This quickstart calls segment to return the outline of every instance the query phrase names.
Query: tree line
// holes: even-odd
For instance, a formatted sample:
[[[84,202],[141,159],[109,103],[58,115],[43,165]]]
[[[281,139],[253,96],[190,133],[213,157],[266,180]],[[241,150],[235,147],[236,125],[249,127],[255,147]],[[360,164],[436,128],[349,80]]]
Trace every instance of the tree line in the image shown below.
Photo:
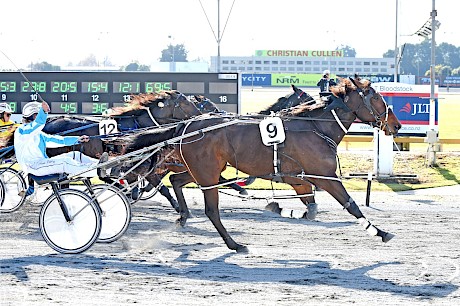
[[[431,56],[431,40],[427,39],[418,44],[405,44],[401,47],[400,58],[400,74],[406,74],[420,76],[430,76]],[[443,77],[450,76],[460,76],[460,48],[448,43],[441,43],[435,47],[435,75]],[[395,50],[389,50],[382,56],[386,58],[395,58]]]
[[[175,45],[169,44],[166,48],[161,51],[161,56],[158,60],[161,62],[188,62],[187,56],[188,52],[183,44],[179,44]],[[115,67],[107,56],[100,62],[94,54],[91,54],[85,58],[77,63],[74,67]],[[62,67],[55,65],[51,64],[45,61],[42,62],[32,63],[27,66],[32,71],[60,71]],[[137,61],[134,61],[119,68],[122,71],[150,71],[150,67],[148,65],[142,64]],[[74,66],[71,63],[70,66]]]
[[[399,74],[422,76],[429,76],[431,63],[431,41],[427,39],[418,44],[404,44],[401,48],[399,56]],[[436,46],[435,53],[435,72],[437,76],[445,77],[448,76],[460,76],[460,48],[448,43],[442,43]],[[170,44],[161,51],[161,56],[158,60],[161,62],[188,62],[187,58],[188,52],[183,44],[178,44],[174,45]],[[94,54],[88,55],[88,57],[77,63],[76,67],[80,66],[95,67],[100,66],[107,67],[114,66],[108,57],[99,62]],[[60,66],[56,66],[46,62],[32,63],[28,67],[33,71],[61,71]],[[123,71],[150,71],[150,66],[134,61],[120,68]],[[343,50],[344,57],[355,57],[356,53],[355,49],[346,45],[340,45],[335,50]],[[383,58],[395,58],[395,50],[389,50],[383,54]]]

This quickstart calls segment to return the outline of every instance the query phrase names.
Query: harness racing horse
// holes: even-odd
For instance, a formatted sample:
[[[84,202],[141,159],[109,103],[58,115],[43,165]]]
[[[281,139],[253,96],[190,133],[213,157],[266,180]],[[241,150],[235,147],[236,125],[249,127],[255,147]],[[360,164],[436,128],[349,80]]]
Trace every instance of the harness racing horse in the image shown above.
[[[258,113],[250,115],[256,118],[260,118],[273,113],[277,113],[291,108],[300,104],[310,105],[316,101],[308,94],[294,85],[291,85],[293,92],[285,96],[281,97],[273,104]],[[183,203],[183,205],[180,209],[181,218],[180,223],[184,226],[189,213],[188,207],[186,208],[185,199],[183,194],[182,187],[194,180],[193,179],[188,172],[186,168],[181,171],[175,170],[176,174],[171,174],[169,178],[174,191],[179,201]],[[296,193],[307,195],[299,198],[307,207],[307,211],[305,217],[310,220],[315,219],[317,212],[317,205],[314,198],[312,186],[311,185],[302,187],[303,193],[298,192]],[[211,112],[218,113],[219,111],[215,103],[202,96],[195,96],[195,100],[197,100],[197,107],[203,112]],[[281,210],[277,202],[271,202],[266,208],[280,214]],[[253,182],[255,178],[250,177],[242,184],[247,185]],[[228,185],[237,191],[236,182]],[[220,184],[225,180],[221,175],[219,179]]]
[[[325,108],[313,110],[307,105],[299,105],[289,112],[289,119],[283,119],[285,138],[283,147],[278,148],[279,164],[278,173],[274,172],[274,150],[262,142],[259,126],[249,120],[218,118],[189,122],[178,135],[186,137],[174,145],[183,163],[187,168],[193,181],[197,183],[203,191],[205,203],[205,212],[229,249],[247,253],[247,247],[234,241],[222,224],[219,211],[219,193],[216,187],[221,172],[227,163],[252,176],[267,179],[279,178],[284,182],[291,185],[297,193],[302,192],[312,183],[331,194],[350,214],[354,216],[370,235],[380,237],[383,242],[388,242],[394,235],[379,229],[369,222],[346,190],[336,174],[337,162],[336,146],[340,142],[355,119],[377,126],[388,135],[396,134],[402,126],[394,114],[389,112],[388,106],[380,94],[375,91],[367,80],[362,81],[356,78],[341,79],[339,84],[331,89],[333,101]],[[154,137],[147,135],[139,135],[129,147],[128,151],[143,148],[170,138],[173,131],[167,131]],[[325,121],[314,121],[301,118],[307,111],[312,111],[311,116],[321,116]],[[179,204],[183,206],[183,199],[178,197]]]
[[[164,124],[182,120],[201,114],[197,108],[182,93],[175,91],[166,91],[166,92],[142,94],[131,96],[130,103],[123,107],[112,108],[109,117],[113,119],[117,122],[118,129],[126,132],[141,128],[146,128],[160,124]],[[99,137],[99,120],[89,117],[75,117],[62,116],[50,118],[43,131],[50,134],[60,134],[67,131],[66,135],[87,135],[91,136],[89,142],[78,145],[82,153],[92,157],[99,157],[102,152],[116,150],[114,148],[108,149],[105,142]],[[138,180],[138,175],[144,176],[152,188],[159,185],[163,176],[151,171],[151,163],[146,161],[135,169],[134,171],[126,175],[126,179],[131,185]],[[159,189],[161,194],[167,198],[174,209],[178,210],[177,202],[171,195],[167,187],[163,186]],[[69,148],[57,148],[47,149],[47,155],[54,156],[69,151]],[[107,183],[112,183],[111,178],[100,178]]]

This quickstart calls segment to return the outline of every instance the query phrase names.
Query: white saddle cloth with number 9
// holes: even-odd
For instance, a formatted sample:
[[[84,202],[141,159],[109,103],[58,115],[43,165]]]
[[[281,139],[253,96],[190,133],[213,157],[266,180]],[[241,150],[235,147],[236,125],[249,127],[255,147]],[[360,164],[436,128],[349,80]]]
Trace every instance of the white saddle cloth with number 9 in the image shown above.
[[[259,125],[262,141],[264,145],[269,146],[281,143],[285,141],[285,133],[283,123],[280,117],[268,117],[261,121]]]

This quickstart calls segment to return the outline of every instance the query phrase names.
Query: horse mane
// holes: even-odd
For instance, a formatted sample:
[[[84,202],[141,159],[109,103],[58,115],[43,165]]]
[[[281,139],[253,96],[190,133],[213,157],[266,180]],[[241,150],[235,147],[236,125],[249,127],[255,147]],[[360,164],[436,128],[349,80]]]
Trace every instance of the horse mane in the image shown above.
[[[336,85],[331,87],[330,90],[333,95],[337,97],[344,97],[347,93],[357,89],[357,87],[362,88],[366,88],[370,86],[371,82],[366,79],[362,79],[356,74],[352,82],[352,80],[348,78],[339,78],[339,83]],[[310,112],[324,107],[328,104],[324,101],[320,103],[311,104],[309,105],[305,104],[301,104],[289,110],[281,112],[281,115],[290,116],[304,116],[308,112]]]
[[[343,96],[347,94],[349,92],[357,89],[357,85],[360,88],[365,88],[370,87],[371,83],[370,81],[366,79],[362,79],[357,75],[355,75],[354,82],[354,83],[348,78],[339,78],[339,82],[337,85],[330,87],[330,91],[336,96]]]
[[[276,102],[262,110],[257,113],[263,115],[268,115],[272,112],[283,112],[283,110],[287,108],[287,103],[289,99],[288,96],[290,96],[293,94],[289,94],[287,95],[279,98]],[[301,103],[307,103],[315,100],[314,99],[314,98],[309,95],[308,93],[304,92],[304,94],[308,95],[308,99]],[[297,106],[295,105],[290,108]]]
[[[308,112],[314,111],[315,110],[324,108],[327,104],[323,101],[318,103],[312,104],[301,104],[291,108],[291,109],[282,110],[280,113],[281,116],[300,116]]]
[[[288,98],[285,96],[278,98],[276,102],[270,105],[264,109],[258,112],[258,114],[262,114],[267,115],[271,113],[272,111],[275,112],[279,111],[282,109],[282,105],[286,102]]]
[[[62,116],[58,116],[48,117],[46,123],[53,123],[54,121],[61,120],[66,120],[80,122],[84,122],[88,121],[93,122],[98,122],[100,121],[92,117],[86,116],[78,116],[60,115]]]
[[[109,115],[111,116],[115,115],[115,116],[124,114],[132,111],[136,111],[142,109],[155,102],[163,101],[169,98],[175,91],[162,91],[160,92],[155,92],[143,93],[135,95],[131,95],[130,101],[124,106],[116,107],[112,107]]]

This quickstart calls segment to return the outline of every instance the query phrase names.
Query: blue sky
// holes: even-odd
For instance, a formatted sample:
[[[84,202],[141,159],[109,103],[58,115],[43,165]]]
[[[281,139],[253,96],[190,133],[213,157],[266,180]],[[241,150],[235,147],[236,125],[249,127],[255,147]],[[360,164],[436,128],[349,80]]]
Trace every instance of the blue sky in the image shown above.
[[[69,63],[75,64],[92,53],[101,61],[107,55],[115,65],[125,65],[133,60],[146,65],[156,61],[169,43],[186,45],[189,60],[200,58],[208,60],[210,56],[217,54],[217,0],[170,0],[166,1],[138,0],[123,1],[91,0],[66,1],[52,0],[26,0],[18,1],[6,0],[1,3],[0,34],[0,47],[21,69],[31,62],[46,61],[55,65],[65,66]],[[220,21],[222,37],[220,50],[222,56],[251,56],[256,49],[331,50],[340,44],[348,45],[356,49],[358,57],[381,57],[384,52],[395,47],[396,1],[398,1],[398,42],[419,43],[422,39],[408,35],[413,33],[429,19],[433,0],[337,0],[317,1],[295,0],[272,1],[252,0],[220,0]],[[449,0],[436,0],[436,7],[441,27],[436,33],[436,43],[447,42],[460,47],[460,33],[457,21],[460,2]],[[0,68],[15,68],[0,53]]]

